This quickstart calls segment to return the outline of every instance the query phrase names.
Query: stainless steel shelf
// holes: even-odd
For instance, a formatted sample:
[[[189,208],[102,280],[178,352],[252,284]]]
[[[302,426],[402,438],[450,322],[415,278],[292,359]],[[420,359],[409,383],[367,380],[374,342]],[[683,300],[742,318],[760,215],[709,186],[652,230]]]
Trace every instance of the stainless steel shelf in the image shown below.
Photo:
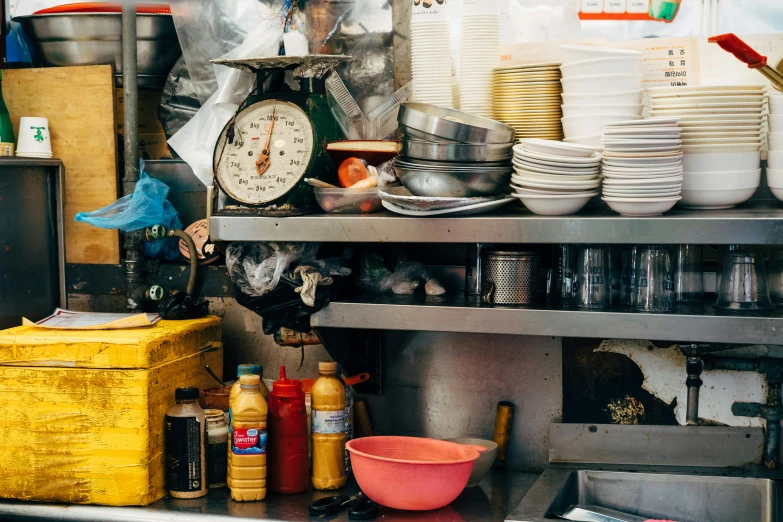
[[[642,218],[623,217],[606,208],[597,207],[572,216],[555,217],[537,216],[520,207],[494,214],[470,217],[412,218],[388,212],[359,216],[317,214],[295,217],[215,216],[211,218],[211,239],[226,241],[297,241],[352,242],[439,243],[631,243],[752,244],[783,244],[783,207],[777,202],[752,202],[735,209],[706,211],[674,210],[660,217]]]
[[[620,310],[594,311],[506,308],[481,306],[477,298],[466,298],[460,291],[437,297],[418,295],[407,296],[381,295],[358,296],[332,303],[312,316],[311,324],[316,327],[331,327],[423,331],[465,332],[570,337],[637,339],[754,344],[783,344],[783,310],[777,309],[766,315],[736,314],[720,313],[708,305],[700,306],[665,314],[632,313]]]

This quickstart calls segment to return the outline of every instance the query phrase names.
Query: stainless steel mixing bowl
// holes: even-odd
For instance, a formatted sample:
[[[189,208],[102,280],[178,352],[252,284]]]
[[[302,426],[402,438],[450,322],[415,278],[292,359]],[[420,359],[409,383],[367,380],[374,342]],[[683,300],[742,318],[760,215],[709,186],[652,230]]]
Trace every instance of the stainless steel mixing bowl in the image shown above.
[[[492,196],[502,193],[509,185],[511,173],[510,169],[506,172],[496,172],[488,173],[479,168],[466,173],[458,173],[446,171],[413,169],[395,165],[395,170],[400,181],[413,194],[417,196],[442,197],[467,197]]]
[[[52,14],[15,17],[14,21],[19,21],[34,44],[37,64],[43,66],[99,65],[106,64],[114,65],[116,74],[122,72],[121,13],[74,13],[70,14]],[[137,14],[137,43],[138,75],[147,82],[153,77],[163,82],[182,52],[171,15],[147,14]]]

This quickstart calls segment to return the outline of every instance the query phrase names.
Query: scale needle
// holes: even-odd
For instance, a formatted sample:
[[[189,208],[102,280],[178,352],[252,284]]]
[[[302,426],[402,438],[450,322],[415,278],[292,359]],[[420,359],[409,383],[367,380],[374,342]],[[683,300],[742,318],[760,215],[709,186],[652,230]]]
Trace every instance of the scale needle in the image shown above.
[[[264,147],[261,151],[256,162],[256,167],[258,175],[263,175],[270,166],[270,159],[269,148],[272,134],[274,129],[276,108],[274,108],[273,111],[269,128]]]

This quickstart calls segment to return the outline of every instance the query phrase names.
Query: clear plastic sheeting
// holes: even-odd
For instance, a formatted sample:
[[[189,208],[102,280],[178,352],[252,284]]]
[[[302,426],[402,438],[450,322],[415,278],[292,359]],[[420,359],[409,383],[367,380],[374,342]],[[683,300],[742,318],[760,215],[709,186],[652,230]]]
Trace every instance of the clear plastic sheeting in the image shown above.
[[[206,62],[210,67],[214,67],[218,88],[189,122],[167,142],[171,147],[193,170],[196,175],[205,185],[210,186],[213,182],[213,154],[220,132],[237,111],[240,105],[253,90],[256,78],[253,74],[226,67],[209,64],[208,60],[216,58],[234,59],[278,56],[283,34],[284,18],[274,14],[270,8],[253,0],[253,4],[257,6],[257,10],[248,10],[242,27],[251,26],[251,30],[246,34],[242,43],[223,55],[209,57]],[[193,10],[198,14],[198,6],[205,3],[212,4],[206,0],[183,0],[186,5],[194,4]],[[194,78],[195,70],[188,66],[194,88],[198,94],[199,82]],[[235,0],[235,2],[220,2],[220,4],[244,4],[247,0]],[[183,45],[183,53],[188,64],[193,57],[188,55]],[[205,29],[211,24],[203,23]],[[172,11],[176,10],[172,3]],[[236,9],[230,12],[240,12]],[[191,33],[193,38],[197,36]]]
[[[386,0],[310,0],[302,6],[306,27],[303,32],[310,38],[310,53],[343,54],[352,56],[352,61],[342,64],[336,69],[345,85],[363,112],[367,114],[386,101],[394,92],[394,71],[392,38],[393,30],[391,3]]]
[[[180,43],[194,89],[201,103],[205,105],[218,87],[217,69],[213,68],[210,60],[221,57],[245,42],[246,35],[255,28],[271,22],[282,29],[284,18],[279,13],[279,6],[256,0],[170,0],[170,6]],[[255,45],[263,45],[266,38],[259,34],[260,39]],[[271,33],[268,38],[275,39],[275,34]]]

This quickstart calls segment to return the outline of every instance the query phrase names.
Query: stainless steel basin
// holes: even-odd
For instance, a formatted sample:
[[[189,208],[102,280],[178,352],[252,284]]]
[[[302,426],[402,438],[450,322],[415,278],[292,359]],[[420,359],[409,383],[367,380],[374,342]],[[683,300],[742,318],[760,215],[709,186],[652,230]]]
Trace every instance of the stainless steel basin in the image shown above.
[[[771,480],[735,477],[668,474],[662,473],[639,473],[553,469],[549,468],[542,476],[507,520],[511,521],[540,522],[556,519],[555,513],[561,513],[574,504],[597,505],[634,515],[656,519],[669,519],[681,522],[783,522],[783,508],[779,500],[780,483]]]

